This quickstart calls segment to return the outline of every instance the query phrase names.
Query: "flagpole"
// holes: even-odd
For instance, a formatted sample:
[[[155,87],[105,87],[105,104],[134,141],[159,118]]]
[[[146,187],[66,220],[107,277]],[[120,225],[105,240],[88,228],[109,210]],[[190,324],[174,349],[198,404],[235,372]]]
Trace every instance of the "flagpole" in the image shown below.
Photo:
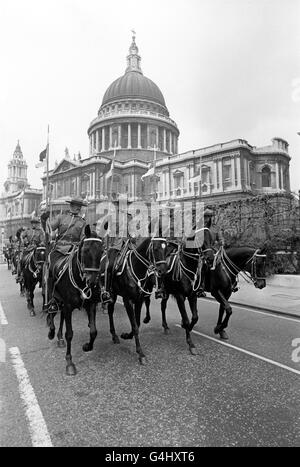
[[[48,210],[49,206],[49,123],[48,125],[47,137],[47,141],[46,160],[46,207]]]

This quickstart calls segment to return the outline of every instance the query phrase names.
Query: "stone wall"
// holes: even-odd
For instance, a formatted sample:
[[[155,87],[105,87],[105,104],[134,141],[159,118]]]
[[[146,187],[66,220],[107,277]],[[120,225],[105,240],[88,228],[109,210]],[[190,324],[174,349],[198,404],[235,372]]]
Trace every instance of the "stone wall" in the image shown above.
[[[241,246],[265,247],[268,257],[268,269],[269,273],[300,273],[300,213],[298,201],[291,194],[273,194],[271,195],[263,195],[244,199],[237,201],[217,204],[213,206],[214,212],[214,223],[217,229],[221,231],[225,239],[226,245]]]

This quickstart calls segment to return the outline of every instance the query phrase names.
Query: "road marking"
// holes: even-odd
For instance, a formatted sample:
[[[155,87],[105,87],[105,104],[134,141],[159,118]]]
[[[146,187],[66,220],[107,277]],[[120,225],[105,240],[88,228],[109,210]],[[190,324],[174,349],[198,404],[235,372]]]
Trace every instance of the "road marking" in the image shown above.
[[[0,303],[0,324],[3,325],[8,325],[8,322],[5,315],[1,302]]]
[[[51,440],[46,424],[37,400],[27,372],[20,354],[18,347],[11,347],[9,350],[17,377],[19,384],[19,389],[20,395],[25,405],[26,416],[27,416],[29,423],[29,429],[33,447],[53,447]]]
[[[278,314],[272,313],[272,311],[268,312],[264,312],[259,310],[255,310],[251,308],[248,308],[247,305],[243,304],[234,303],[230,302],[231,306],[234,307],[240,308],[254,313],[262,314],[267,316],[271,316],[276,318],[283,319],[296,322],[299,324],[300,318],[293,318],[282,316],[281,316]],[[216,300],[210,299],[209,298],[209,302],[214,303],[215,301]],[[207,300],[205,299],[201,300],[204,302]]]
[[[275,361],[259,355],[241,348],[228,343],[226,343],[220,340],[194,330],[192,332],[196,334],[204,337],[217,343],[234,349],[246,354],[262,360],[292,372],[297,374],[300,375],[300,370],[298,370]],[[176,325],[176,326],[181,328],[181,325],[177,324]]]

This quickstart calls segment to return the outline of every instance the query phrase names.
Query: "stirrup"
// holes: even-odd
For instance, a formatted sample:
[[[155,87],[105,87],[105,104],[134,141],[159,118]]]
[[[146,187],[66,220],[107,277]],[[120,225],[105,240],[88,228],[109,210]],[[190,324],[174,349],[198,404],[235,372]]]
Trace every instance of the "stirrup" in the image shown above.
[[[113,301],[113,300],[110,293],[107,291],[103,291],[105,292],[102,292],[101,296],[101,300],[103,304],[110,303],[114,302]]]
[[[50,314],[57,313],[59,310],[58,306],[55,300],[50,301],[47,305],[46,304],[48,314]]]
[[[198,298],[202,297],[206,297],[206,295],[205,291],[201,288],[201,290],[200,288],[196,294]]]

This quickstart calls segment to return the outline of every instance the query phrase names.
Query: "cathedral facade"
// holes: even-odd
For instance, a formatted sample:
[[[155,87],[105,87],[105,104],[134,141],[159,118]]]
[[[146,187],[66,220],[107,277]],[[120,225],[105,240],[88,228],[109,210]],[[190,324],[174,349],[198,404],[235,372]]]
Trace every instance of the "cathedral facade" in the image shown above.
[[[279,137],[273,138],[270,144],[260,148],[250,145],[245,139],[238,139],[181,153],[178,150],[179,130],[175,121],[171,119],[162,93],[157,85],[151,80],[143,75],[138,47],[133,36],[127,59],[125,73],[109,86],[103,96],[102,103],[95,118],[88,127],[89,155],[84,158],[74,156],[72,160],[68,153],[50,172],[49,176],[52,205],[58,209],[63,208],[65,199],[77,195],[84,197],[89,201],[88,214],[91,220],[95,219],[97,206],[102,200],[116,200],[121,195],[126,195],[129,201],[140,200],[148,201],[155,200],[162,204],[166,202],[201,199],[205,204],[210,205],[268,193],[290,193],[289,167],[290,159],[287,142]],[[46,174],[43,178],[45,199]],[[113,165],[112,177],[108,176]]]

